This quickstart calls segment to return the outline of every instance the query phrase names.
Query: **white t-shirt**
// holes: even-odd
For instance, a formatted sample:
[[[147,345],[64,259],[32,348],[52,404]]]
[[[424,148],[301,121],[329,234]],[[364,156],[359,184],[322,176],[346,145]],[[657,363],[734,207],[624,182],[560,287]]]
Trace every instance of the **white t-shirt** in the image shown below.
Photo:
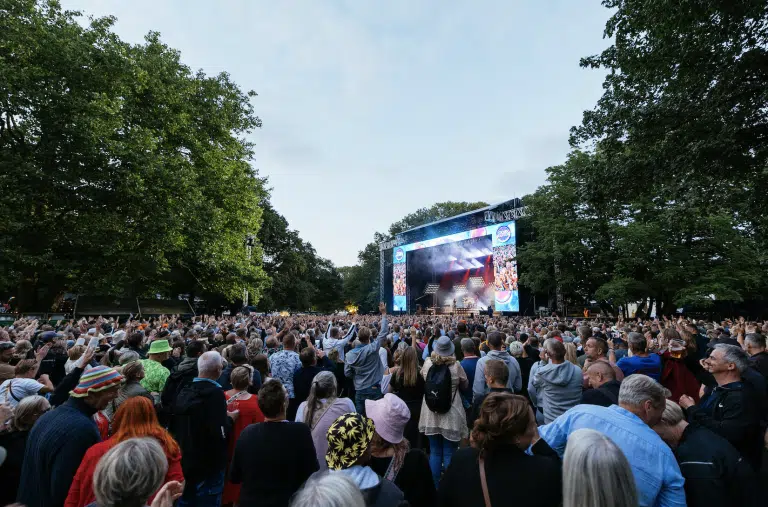
[[[308,403],[305,401],[298,406],[295,422],[304,422],[304,412]],[[356,409],[354,403],[348,398],[339,398],[340,401],[347,403],[349,409],[348,412],[351,413],[355,413]],[[321,399],[320,402],[324,404],[328,401],[325,399]]]
[[[20,400],[26,397],[38,394],[45,386],[34,379],[24,378],[15,378],[4,381],[0,388],[0,403],[8,403],[13,409],[17,406]]]

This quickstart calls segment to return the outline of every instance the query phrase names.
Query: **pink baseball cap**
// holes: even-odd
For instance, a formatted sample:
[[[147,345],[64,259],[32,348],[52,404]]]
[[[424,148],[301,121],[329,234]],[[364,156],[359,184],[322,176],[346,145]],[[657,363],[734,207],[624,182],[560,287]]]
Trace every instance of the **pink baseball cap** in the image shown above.
[[[404,430],[406,425],[410,419],[411,413],[405,402],[397,396],[388,392],[382,399],[376,400],[365,400],[365,407],[367,417],[373,420],[375,425],[375,430],[382,439],[392,444],[399,444],[404,438]]]

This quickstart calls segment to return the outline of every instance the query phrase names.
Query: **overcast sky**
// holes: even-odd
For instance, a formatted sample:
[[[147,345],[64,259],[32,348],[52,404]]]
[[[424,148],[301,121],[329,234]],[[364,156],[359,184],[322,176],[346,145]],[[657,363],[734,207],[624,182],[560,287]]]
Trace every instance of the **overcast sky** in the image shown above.
[[[117,17],[116,31],[126,41],[137,43],[149,30],[160,31],[163,41],[181,52],[183,63],[212,75],[227,70],[242,88],[255,90],[254,107],[264,126],[252,135],[256,146],[255,168],[271,182],[274,207],[323,255],[338,265],[355,264],[358,251],[378,232],[416,209],[449,200],[498,202],[529,193],[545,182],[545,167],[563,162],[568,152],[568,128],[580,122],[583,110],[592,108],[601,94],[603,72],[579,68],[579,58],[599,52],[609,44],[601,35],[609,13],[597,0],[305,0],[244,0],[223,2],[206,0],[61,0],[64,7],[99,16],[109,14]]]

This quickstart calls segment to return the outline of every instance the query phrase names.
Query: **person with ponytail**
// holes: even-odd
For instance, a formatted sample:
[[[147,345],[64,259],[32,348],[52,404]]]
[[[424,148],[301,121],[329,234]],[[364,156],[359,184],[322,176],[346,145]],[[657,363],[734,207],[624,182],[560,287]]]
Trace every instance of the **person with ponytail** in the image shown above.
[[[438,506],[443,507],[482,507],[488,505],[499,506],[512,504],[530,507],[556,507],[562,504],[562,485],[561,462],[556,452],[539,436],[534,413],[525,397],[507,393],[491,393],[484,400],[471,434],[471,447],[460,449],[454,454],[450,465],[444,475],[438,489]],[[530,447],[533,455],[528,455],[525,451]]]
[[[120,405],[114,416],[112,427],[114,433],[109,439],[93,445],[86,453],[74,477],[64,507],[85,507],[96,500],[93,482],[94,472],[100,459],[111,449],[120,443],[132,438],[150,437],[155,439],[161,446],[166,456],[168,464],[168,469],[162,484],[172,481],[183,483],[184,478],[181,466],[181,453],[178,445],[171,435],[159,424],[153,404],[148,398],[141,396],[136,396],[128,399]],[[154,495],[148,500],[151,504]]]
[[[328,470],[325,457],[328,446],[327,433],[329,428],[337,418],[346,413],[356,413],[355,404],[348,398],[337,398],[337,382],[334,373],[327,371],[322,371],[314,377],[307,400],[299,405],[295,421],[305,423],[310,429],[314,443],[320,471]]]

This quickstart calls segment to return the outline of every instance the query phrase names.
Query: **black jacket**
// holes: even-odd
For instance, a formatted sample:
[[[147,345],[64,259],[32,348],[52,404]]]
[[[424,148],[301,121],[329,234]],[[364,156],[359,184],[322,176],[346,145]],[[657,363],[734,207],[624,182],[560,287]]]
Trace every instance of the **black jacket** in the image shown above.
[[[370,488],[360,490],[364,498],[366,507],[397,507],[409,505],[404,499],[404,494],[395,484],[385,479],[381,479],[378,485]]]
[[[413,507],[420,506],[432,507],[435,503],[436,493],[427,455],[420,449],[411,449],[406,453],[402,466],[394,479],[394,483],[401,491],[409,505]],[[372,457],[369,465],[381,478],[386,474],[393,458],[380,458]]]
[[[16,501],[17,493],[21,477],[21,473],[27,439],[30,431],[7,431],[0,433],[0,446],[6,450],[7,456],[5,460],[0,466],[0,505],[8,505],[12,504]]]
[[[584,390],[581,399],[581,404],[586,404],[597,405],[607,407],[618,403],[618,396],[621,383],[615,380],[611,380],[598,388]]]
[[[291,497],[318,468],[317,456],[309,427],[303,423],[289,422],[265,422],[250,425],[243,430],[236,443],[230,470],[230,480],[236,484],[242,484],[239,502],[240,507],[283,507],[288,505]]]
[[[199,380],[188,385],[181,390],[173,407],[173,433],[181,449],[182,459],[182,468],[187,485],[192,485],[224,471],[227,463],[227,440],[232,428],[232,420],[228,417],[225,397],[221,388],[211,381]]]
[[[532,448],[534,455],[530,456],[515,446],[505,445],[488,454],[485,461],[485,469],[491,504],[495,506],[512,505],[510,494],[514,496],[514,505],[530,507],[558,507],[562,502],[562,479],[560,458],[541,438]],[[479,451],[473,447],[459,449],[453,456],[451,463],[443,476],[438,489],[438,507],[485,507],[484,499],[480,480],[479,465]],[[512,480],[515,484],[526,485],[511,492]]]
[[[684,431],[680,443],[674,452],[685,480],[686,499],[688,507],[702,507],[717,506],[721,507],[758,506],[759,493],[755,486],[757,479],[753,470],[740,454],[728,441],[706,428],[690,424]]]
[[[750,362],[751,366],[760,373],[762,374],[762,376],[768,380],[768,352],[761,352],[750,357]]]
[[[703,396],[698,405],[687,408],[687,419],[689,423],[704,426],[727,440],[752,466],[754,470],[759,470],[761,461],[763,444],[760,429],[760,416],[758,411],[757,395],[747,382],[736,382],[723,386],[719,386]]]
[[[335,374],[335,366],[333,362],[325,356],[319,361],[317,365],[307,367],[303,367],[293,374],[293,381],[295,402],[297,405],[306,400],[308,397],[314,377],[319,373],[323,371],[328,371]]]
[[[161,403],[169,414],[178,395],[183,388],[191,384],[194,378],[198,376],[197,358],[192,358],[186,357],[171,373],[167,379],[161,394]]]

